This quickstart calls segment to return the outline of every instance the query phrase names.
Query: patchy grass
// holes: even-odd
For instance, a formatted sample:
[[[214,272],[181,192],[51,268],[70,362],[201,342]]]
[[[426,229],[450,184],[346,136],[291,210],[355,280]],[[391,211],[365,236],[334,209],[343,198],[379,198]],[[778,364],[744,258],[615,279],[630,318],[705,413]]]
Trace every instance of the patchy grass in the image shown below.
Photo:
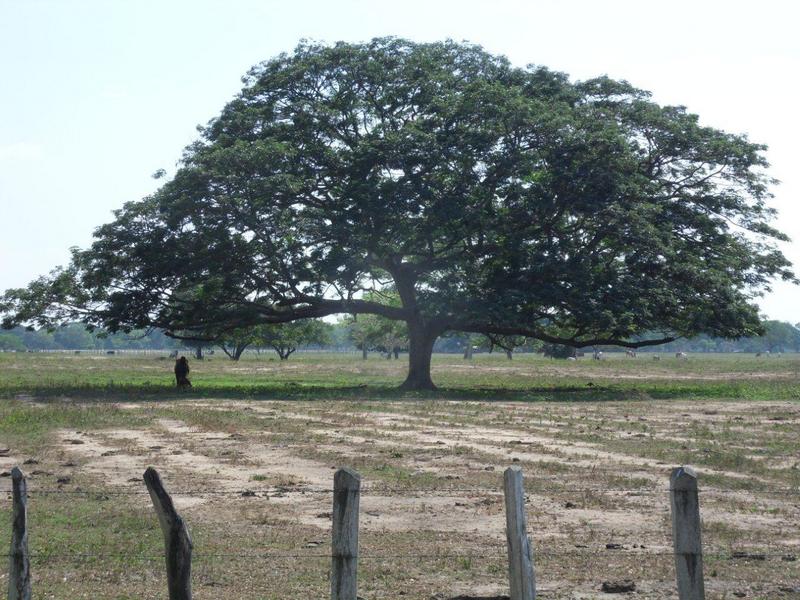
[[[800,450],[800,411],[796,357],[691,357],[690,361],[609,359],[568,364],[525,355],[509,363],[504,357],[481,355],[469,365],[457,357],[436,357],[435,379],[444,389],[434,394],[402,395],[392,389],[403,377],[403,364],[338,356],[302,356],[285,364],[253,359],[237,364],[217,359],[193,364],[193,390],[179,395],[171,387],[171,362],[153,358],[17,355],[0,355],[0,446],[0,472],[20,463],[29,477],[31,542],[35,598],[162,598],[165,594],[162,536],[140,476],[148,464],[157,467],[191,530],[195,545],[194,592],[195,598],[323,598],[328,592],[331,489],[334,467],[348,465],[362,473],[360,595],[368,599],[507,594],[502,471],[512,463],[523,467],[539,588],[547,598],[595,597],[604,580],[632,578],[645,598],[674,598],[667,480],[672,466],[692,463],[700,474],[708,598],[785,597],[800,578],[800,562],[781,559],[800,556]],[[9,496],[0,494],[0,541],[9,539]],[[735,551],[767,554],[765,561],[730,558]],[[7,490],[11,480],[0,477],[0,489]]]

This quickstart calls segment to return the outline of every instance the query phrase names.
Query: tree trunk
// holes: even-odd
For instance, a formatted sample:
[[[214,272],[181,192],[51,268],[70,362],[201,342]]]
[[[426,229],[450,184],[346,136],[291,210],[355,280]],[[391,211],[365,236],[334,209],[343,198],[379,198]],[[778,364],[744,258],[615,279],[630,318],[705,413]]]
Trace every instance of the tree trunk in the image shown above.
[[[248,345],[234,345],[230,350],[224,345],[219,346],[227,356],[233,361],[239,361],[240,358],[247,346]]]
[[[394,347],[393,351],[395,360],[396,359],[399,359],[399,355],[400,349],[399,347]]]
[[[197,346],[195,350],[195,357],[198,361],[203,359],[203,350],[202,346]]]
[[[472,359],[473,354],[473,350],[471,340],[469,340],[465,349],[463,359],[468,360]]]
[[[441,332],[426,328],[421,322],[408,322],[409,336],[409,371],[406,379],[399,389],[406,390],[436,390],[431,378],[431,361],[434,343]]]
[[[510,360],[514,359],[513,358],[513,354],[511,350],[505,350],[507,359]]]
[[[401,390],[436,390],[431,377],[431,361],[434,344],[436,340],[446,329],[446,323],[441,320],[425,320],[422,315],[417,304],[415,285],[417,277],[413,266],[396,263],[389,270],[394,280],[403,307],[410,315],[407,321],[407,325],[409,337],[409,368],[407,378],[400,387]]]
[[[362,360],[367,360],[368,356],[367,355],[367,350],[366,345],[363,345],[362,348]]]

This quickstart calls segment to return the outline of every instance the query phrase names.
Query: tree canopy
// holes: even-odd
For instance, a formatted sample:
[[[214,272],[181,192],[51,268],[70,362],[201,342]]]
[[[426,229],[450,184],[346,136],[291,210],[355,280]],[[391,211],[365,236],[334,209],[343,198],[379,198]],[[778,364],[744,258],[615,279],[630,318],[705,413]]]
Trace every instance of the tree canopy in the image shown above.
[[[526,337],[575,347],[606,343],[636,348],[698,333],[733,337],[761,332],[754,298],[776,277],[794,281],[789,263],[774,245],[786,237],[773,227],[765,146],[703,125],[681,106],[659,106],[642,89],[605,77],[579,82],[542,67],[518,68],[476,46],[449,41],[423,44],[385,37],[362,44],[301,44],[296,50],[255,66],[244,79],[244,89],[202,130],[200,139],[185,150],[179,171],[153,195],[117,210],[114,221],[97,229],[92,247],[74,252],[72,263],[23,289],[5,292],[6,325],[31,322],[41,325],[75,319],[113,331],[155,326],[170,332],[230,329],[343,313],[377,315],[407,323],[409,341],[408,389],[431,388],[430,357],[435,338],[448,331]],[[400,306],[363,295],[388,286],[397,291]]]

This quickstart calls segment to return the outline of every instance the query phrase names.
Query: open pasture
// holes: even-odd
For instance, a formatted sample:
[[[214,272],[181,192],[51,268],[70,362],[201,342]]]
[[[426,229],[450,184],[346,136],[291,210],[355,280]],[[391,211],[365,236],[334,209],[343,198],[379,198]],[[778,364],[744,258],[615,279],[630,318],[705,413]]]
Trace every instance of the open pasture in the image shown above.
[[[510,362],[502,353],[484,354],[467,361],[454,354],[435,354],[432,363],[432,378],[440,389],[437,394],[413,393],[401,397],[421,398],[544,400],[605,400],[705,398],[762,400],[800,398],[800,355],[792,354],[755,357],[751,354],[690,354],[685,361],[663,353],[656,362],[648,352],[631,359],[622,353],[605,353],[603,360],[595,361],[589,355],[576,361],[556,360],[533,354],[516,354]],[[399,360],[386,360],[373,353],[366,362],[355,353],[298,353],[287,361],[279,361],[273,352],[248,353],[237,363],[219,353],[202,361],[191,360],[192,395],[215,398],[248,397],[283,399],[399,398],[396,388],[404,380],[408,361],[402,354]],[[165,355],[113,354],[79,353],[0,353],[0,396],[31,395],[39,397],[75,397],[100,400],[150,397],[154,399],[181,397],[174,388],[173,361]]]
[[[601,582],[632,579],[643,598],[675,598],[669,522],[668,475],[674,465],[693,464],[700,476],[707,598],[786,598],[800,596],[800,404],[800,360],[795,356],[690,356],[686,362],[664,354],[661,361],[612,355],[606,360],[553,361],[536,356],[477,355],[470,363],[456,356],[436,356],[433,370],[439,393],[401,395],[392,388],[404,378],[405,362],[334,354],[300,355],[285,363],[251,356],[236,364],[218,357],[192,364],[193,389],[180,395],[172,389],[171,362],[153,357],[23,354],[0,354],[0,450],[0,472],[19,463],[29,476],[31,545],[35,598],[165,598],[162,536],[140,476],[149,464],[158,468],[194,538],[194,592],[196,598],[324,598],[328,594],[331,494],[333,468],[347,464],[362,473],[359,595],[368,600],[380,598],[422,599],[507,593],[502,472],[510,464],[522,466],[526,479],[528,519],[541,598],[604,598]],[[4,492],[0,540],[9,540],[8,500]],[[0,478],[1,490],[9,489],[9,478]]]

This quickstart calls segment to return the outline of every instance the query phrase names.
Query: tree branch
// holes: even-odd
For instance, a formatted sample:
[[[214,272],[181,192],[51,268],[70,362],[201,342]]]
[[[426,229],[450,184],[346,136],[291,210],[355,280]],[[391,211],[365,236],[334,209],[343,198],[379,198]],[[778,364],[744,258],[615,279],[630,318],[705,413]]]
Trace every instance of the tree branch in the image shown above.
[[[567,338],[550,335],[539,330],[523,327],[506,327],[471,323],[458,322],[450,324],[449,329],[466,332],[483,334],[488,336],[495,335],[518,335],[537,339],[545,342],[559,344],[574,347],[583,347],[597,345],[613,345],[628,348],[637,348],[658,345],[674,341],[678,336],[669,336],[657,339],[634,341],[610,337],[601,337],[581,339],[576,336]]]

